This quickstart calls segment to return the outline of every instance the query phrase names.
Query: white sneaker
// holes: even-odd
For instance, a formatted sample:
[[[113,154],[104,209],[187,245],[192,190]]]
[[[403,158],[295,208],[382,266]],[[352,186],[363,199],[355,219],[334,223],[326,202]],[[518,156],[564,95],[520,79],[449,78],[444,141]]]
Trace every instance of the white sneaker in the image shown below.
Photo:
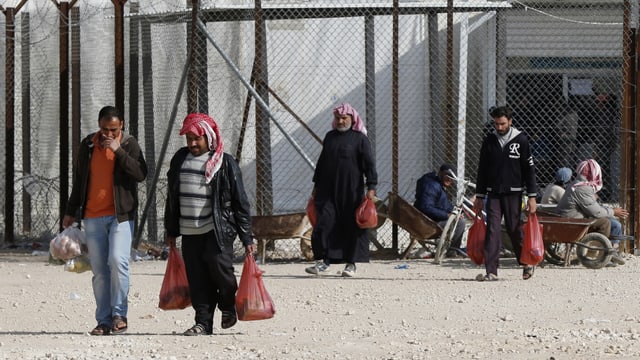
[[[316,275],[320,275],[324,273],[328,273],[329,265],[327,265],[322,261],[317,261],[315,265],[305,268],[305,272],[311,274]]]
[[[497,281],[498,279],[497,275],[490,273],[488,274],[478,274],[475,279],[477,280],[475,281]]]
[[[342,277],[355,277],[356,273],[356,268],[355,264],[349,263],[348,262],[342,273]]]

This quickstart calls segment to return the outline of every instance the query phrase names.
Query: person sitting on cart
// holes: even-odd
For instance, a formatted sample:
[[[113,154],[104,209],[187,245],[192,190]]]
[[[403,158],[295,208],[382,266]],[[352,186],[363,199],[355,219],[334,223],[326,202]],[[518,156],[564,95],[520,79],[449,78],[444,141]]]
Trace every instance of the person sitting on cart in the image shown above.
[[[616,208],[602,206],[598,201],[597,193],[602,187],[602,178],[601,169],[598,163],[593,158],[579,163],[576,169],[576,180],[569,186],[558,204],[556,211],[563,217],[576,218],[594,218],[598,219],[595,223],[591,225],[589,231],[600,233],[610,238],[615,250],[611,259],[613,263],[608,266],[623,265],[625,262],[617,251],[619,240],[616,236],[622,235],[622,226],[620,222],[617,218],[624,219],[628,216],[628,212],[625,208],[615,207]]]
[[[424,174],[416,183],[416,192],[414,206],[416,208],[443,227],[445,226],[450,214],[453,210],[453,206],[450,201],[446,190],[452,185],[456,174],[455,169],[452,165],[446,164],[442,164],[437,173],[435,171]],[[463,253],[460,249],[462,237],[465,229],[465,221],[458,221],[451,243],[450,247],[447,253],[447,257],[455,257],[457,251]]]
[[[566,186],[570,182],[572,175],[572,170],[566,167],[562,167],[557,170],[555,177],[555,181],[551,183],[546,186],[542,196],[541,203],[544,204],[557,204],[564,194]]]

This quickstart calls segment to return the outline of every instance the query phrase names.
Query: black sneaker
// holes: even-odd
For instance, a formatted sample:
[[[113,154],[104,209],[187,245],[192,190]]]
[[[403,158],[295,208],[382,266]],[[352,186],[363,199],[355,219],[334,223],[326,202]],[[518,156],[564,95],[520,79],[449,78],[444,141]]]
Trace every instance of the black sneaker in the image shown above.
[[[623,265],[625,264],[625,260],[620,255],[617,251],[615,252],[614,252],[611,258],[611,262],[612,262],[618,265]]]
[[[222,329],[226,329],[230,328],[236,324],[238,319],[236,314],[235,311],[222,311],[221,327]]]
[[[449,249],[446,253],[446,258],[457,258],[458,256],[458,252],[454,249]]]
[[[355,277],[356,273],[356,268],[355,264],[351,263],[347,263],[344,270],[342,272],[342,277]]]

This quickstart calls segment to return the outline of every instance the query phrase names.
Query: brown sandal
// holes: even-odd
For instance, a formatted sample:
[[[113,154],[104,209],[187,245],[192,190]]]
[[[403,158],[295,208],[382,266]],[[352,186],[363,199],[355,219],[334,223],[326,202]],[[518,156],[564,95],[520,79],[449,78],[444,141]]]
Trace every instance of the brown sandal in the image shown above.
[[[523,269],[523,274],[522,276],[523,280],[527,280],[531,278],[533,275],[535,270],[535,266],[525,266]]]
[[[183,334],[183,335],[188,336],[209,335],[212,333],[207,331],[206,330],[203,324],[195,324],[194,326],[186,330]]]
[[[128,328],[127,318],[122,316],[117,315],[113,317],[112,321],[112,325],[111,332],[115,334],[119,334],[125,332]]]
[[[107,325],[103,324],[98,324],[94,329],[90,331],[90,335],[97,336],[109,335],[111,330]]]

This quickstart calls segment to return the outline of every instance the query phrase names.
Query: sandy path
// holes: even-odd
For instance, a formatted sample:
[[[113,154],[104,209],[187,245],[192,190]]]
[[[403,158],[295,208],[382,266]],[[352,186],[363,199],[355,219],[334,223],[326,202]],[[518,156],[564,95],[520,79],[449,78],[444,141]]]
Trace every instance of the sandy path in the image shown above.
[[[163,311],[156,307],[166,261],[144,261],[132,263],[132,283],[130,295],[129,331],[123,335],[96,337],[86,334],[94,325],[90,273],[75,274],[63,271],[62,266],[47,265],[45,257],[0,253],[0,359],[367,359],[608,359],[640,359],[640,260],[629,256],[624,266],[591,270],[577,264],[566,268],[549,265],[538,269],[531,280],[523,281],[513,259],[503,260],[499,282],[479,283],[471,279],[482,270],[463,259],[447,260],[439,267],[428,260],[380,261],[358,265],[358,278],[346,279],[333,275],[316,278],[305,274],[303,270],[310,263],[269,263],[263,266],[265,283],[274,301],[277,313],[273,319],[240,323],[228,330],[219,329],[219,312],[215,318],[217,328],[213,336],[187,337],[178,335],[192,324],[193,310]],[[408,269],[395,269],[398,264],[408,264]],[[236,274],[240,276],[242,264],[236,264]]]

